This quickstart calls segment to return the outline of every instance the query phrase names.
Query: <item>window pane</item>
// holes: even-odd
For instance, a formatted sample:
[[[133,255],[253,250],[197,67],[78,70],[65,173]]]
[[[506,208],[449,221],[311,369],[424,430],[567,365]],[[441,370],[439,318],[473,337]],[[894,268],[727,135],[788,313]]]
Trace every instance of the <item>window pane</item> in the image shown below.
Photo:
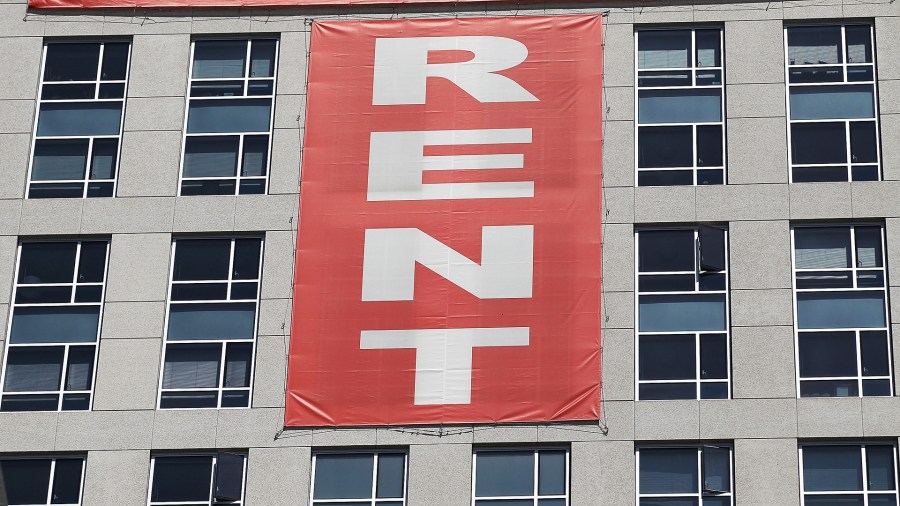
[[[731,451],[727,448],[705,446],[702,450],[703,480],[704,480],[703,488],[705,492],[727,492],[731,491],[730,472]]]
[[[689,60],[691,44],[691,30],[648,30],[637,32],[638,42],[638,69],[655,68],[680,68],[692,66]]]
[[[225,239],[201,239],[197,240],[176,240],[174,263],[173,280],[177,281],[200,280],[227,280],[231,251],[231,240]]]
[[[225,78],[244,77],[245,64],[247,49],[247,41],[237,40],[225,41],[195,41],[194,58],[192,74],[192,78]]]
[[[662,186],[685,185],[689,185],[693,184],[694,178],[694,174],[692,170],[655,170],[649,171],[643,170],[638,172],[638,186]]]
[[[696,379],[696,362],[695,335],[662,335],[640,336],[639,357],[639,380],[648,380]]]
[[[861,349],[861,359],[863,370],[863,375],[876,376],[885,376],[889,375],[889,359],[887,333],[883,331],[864,331],[860,333]]]
[[[191,501],[209,501],[212,475],[212,457],[190,456],[192,457],[155,457],[151,497],[151,501],[160,502]]]
[[[850,122],[851,161],[854,163],[876,163],[878,160],[877,145],[877,134],[875,122],[867,121]]]
[[[129,47],[129,43],[105,43],[104,50],[103,63],[101,69],[101,80],[126,80]]]
[[[76,347],[70,347],[68,361],[64,390],[90,390],[93,376],[94,350],[94,346],[80,346]]]
[[[199,81],[191,83],[190,96],[193,97],[226,96],[244,96],[244,81],[240,80],[238,81]]]
[[[720,59],[720,30],[696,30],[695,35],[697,49],[696,62],[696,67],[716,67],[721,66]]]
[[[806,26],[802,27],[788,27],[788,59],[790,65],[825,64],[843,63],[841,56],[841,26]]]
[[[56,343],[95,342],[97,338],[100,306],[46,306],[44,307],[15,307],[13,315],[10,342],[19,344],[26,343]]]
[[[44,71],[44,81],[91,81],[97,79],[100,44],[94,43],[55,43],[46,45],[46,59]]]
[[[722,125],[702,125],[697,127],[697,167],[714,167],[723,165],[723,148]]]
[[[856,237],[857,259],[857,267],[868,268],[883,266],[883,258],[881,242],[881,227],[858,227],[855,229]]]
[[[728,399],[728,384],[725,382],[705,382],[700,384],[700,393],[702,399]]]
[[[21,245],[21,253],[18,278],[18,283],[69,283],[73,281],[77,245],[73,242],[44,242],[40,243],[25,243]]]
[[[233,279],[238,280],[244,280],[259,279],[259,274],[260,251],[261,239],[237,239],[235,243]]]
[[[116,162],[118,151],[118,139],[96,139],[93,146],[90,176],[91,179],[110,179],[114,178],[116,169]]]
[[[265,132],[269,131],[271,105],[271,99],[242,99],[238,100],[192,100],[189,107],[187,133],[217,133],[240,132]]]
[[[166,350],[162,387],[166,389],[181,388],[213,388],[219,386],[219,362],[221,358],[221,344],[168,344]]]
[[[370,498],[372,493],[372,482],[374,459],[373,454],[320,454],[316,456],[315,465],[314,499],[355,499]]]
[[[218,401],[218,391],[163,391],[160,397],[160,409],[199,408],[216,408]],[[245,404],[240,407],[247,407]]]
[[[564,495],[566,492],[566,453],[563,451],[539,451],[539,458],[538,494],[542,495]]]
[[[896,494],[888,494],[884,495],[870,495],[868,499],[868,506],[897,506],[897,499]]]
[[[530,451],[485,451],[476,453],[476,462],[475,493],[476,497],[509,496],[529,496],[534,494],[534,454]]]
[[[187,136],[185,143],[184,168],[184,177],[204,177],[227,176],[234,177],[237,172],[237,160],[240,138],[236,136],[219,137],[193,136]]]
[[[276,45],[276,41],[272,40],[254,40],[251,44],[251,54],[250,77],[274,77],[274,66]]]
[[[234,304],[175,304],[171,305],[168,332],[168,340],[233,339],[250,339],[254,338],[255,308],[255,303],[238,303]]]
[[[721,89],[685,89],[683,90],[645,90],[639,91],[638,104],[638,124],[667,123],[692,123],[721,121]]]
[[[862,381],[863,387],[863,396],[892,396],[893,394],[890,383],[890,380],[886,379],[880,380],[870,380],[866,379]]]
[[[794,230],[794,236],[796,268],[801,269],[819,269],[846,268],[851,266],[850,241],[850,229],[846,227],[834,228],[798,228]]]
[[[804,488],[808,491],[847,491],[862,490],[862,465],[860,448],[856,446],[803,446],[803,470]]]
[[[57,459],[54,472],[54,479],[51,504],[79,504],[80,496],[82,468],[83,459]]]
[[[241,176],[265,176],[267,171],[268,149],[268,136],[246,136],[244,139],[244,147]]]
[[[638,235],[639,252],[638,265],[639,272],[660,272],[683,271],[693,272],[695,268],[695,242],[693,230],[660,230],[656,231],[641,231]]]
[[[659,126],[657,127],[639,127],[638,132],[638,168],[693,167],[693,126],[679,126],[673,127]],[[656,185],[665,185],[666,183],[657,182]]]
[[[640,506],[698,506],[698,499],[694,498],[640,498]]]
[[[81,256],[79,264],[79,271],[77,280],[79,283],[102,282],[104,277],[107,247],[108,243],[104,242],[83,242],[81,245]]]
[[[51,459],[10,459],[8,460],[0,460],[0,472],[5,489],[7,505],[45,504],[50,483]]]
[[[698,471],[698,451],[693,448],[674,448],[670,449],[641,449],[639,455],[640,459],[639,480],[641,494],[660,494],[697,493],[699,480]]]
[[[475,506],[533,506],[533,500],[529,499],[499,499],[495,500],[475,500]]]
[[[40,108],[37,131],[37,136],[77,136],[118,135],[120,130],[120,123],[122,108],[122,102],[74,102],[72,103],[43,103]]]
[[[857,369],[856,337],[854,332],[826,332],[810,333],[804,332],[799,334],[799,364],[800,376],[804,378],[815,377],[857,376]]]
[[[31,179],[33,181],[64,180],[84,179],[89,140],[83,139],[38,139],[35,143]]]
[[[807,182],[825,182],[848,181],[848,172],[846,166],[818,166],[816,167],[796,167],[792,168],[792,179],[794,183]],[[810,145],[802,149],[813,149]],[[854,168],[854,175],[856,172],[856,168]]]
[[[642,295],[639,300],[639,331],[644,332],[697,331],[706,331],[725,330],[725,294],[703,294],[701,295]]]
[[[869,25],[858,25],[856,26],[849,26],[845,27],[845,34],[847,45],[847,51],[848,63],[872,63],[871,34]]]
[[[805,506],[864,506],[864,500],[862,495],[805,495]]]
[[[688,383],[652,383],[639,385],[639,400],[664,400],[687,399],[697,399],[696,382],[690,382]]]
[[[232,178],[231,180],[224,180],[182,181],[181,193],[183,196],[198,195],[234,195],[235,191],[235,182]]]
[[[8,351],[4,392],[59,391],[64,353],[64,347],[10,347]]]
[[[377,482],[376,491],[376,497],[381,498],[398,498],[403,497],[404,473],[404,468],[405,456],[402,454],[378,454],[378,461]]]
[[[726,335],[716,334],[712,335],[701,335],[700,339],[701,343],[701,379],[724,379],[728,377],[727,342]]]
[[[227,294],[228,284],[224,282],[222,283],[183,283],[173,284],[172,288],[171,299],[173,301],[208,300],[223,300],[227,298]]]
[[[895,486],[895,478],[896,474],[894,464],[894,447],[886,445],[884,446],[866,446],[867,469],[868,485],[869,490],[894,490]]]
[[[225,383],[224,387],[250,387],[250,380],[252,353],[252,343],[228,343],[226,353]]]
[[[851,380],[804,381],[800,381],[800,393],[801,397],[855,397],[859,395],[857,379]]]
[[[792,87],[790,91],[790,111],[792,120],[840,119],[855,118],[874,118],[874,88],[870,85],[854,85],[847,86]]]
[[[864,291],[862,292],[809,292],[797,294],[797,319],[799,328],[805,329],[826,328],[877,328],[885,326],[884,291]]]
[[[847,163],[847,148],[845,127],[843,123],[796,123],[791,125],[791,142],[792,164],[810,164]],[[840,180],[847,180],[845,167],[843,173]]]

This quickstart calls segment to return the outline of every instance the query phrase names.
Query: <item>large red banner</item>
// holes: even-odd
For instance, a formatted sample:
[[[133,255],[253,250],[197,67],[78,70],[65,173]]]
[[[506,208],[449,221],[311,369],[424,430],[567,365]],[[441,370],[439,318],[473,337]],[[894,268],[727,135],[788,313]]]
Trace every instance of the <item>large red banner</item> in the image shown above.
[[[575,16],[460,18],[314,23],[312,30],[308,104],[286,409],[286,426],[421,424],[595,419],[599,417],[601,217],[601,17]]]

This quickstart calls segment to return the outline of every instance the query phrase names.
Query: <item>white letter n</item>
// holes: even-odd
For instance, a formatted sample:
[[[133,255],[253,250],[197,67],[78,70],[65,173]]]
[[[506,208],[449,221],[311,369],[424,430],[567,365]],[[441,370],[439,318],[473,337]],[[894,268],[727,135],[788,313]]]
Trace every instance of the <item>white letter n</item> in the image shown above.
[[[362,295],[362,301],[386,301],[413,300],[415,263],[419,263],[481,299],[514,298],[530,298],[532,294],[533,260],[533,225],[517,225],[513,226],[487,226],[482,228],[482,245],[481,264],[477,263],[416,228],[367,229],[365,236]]]

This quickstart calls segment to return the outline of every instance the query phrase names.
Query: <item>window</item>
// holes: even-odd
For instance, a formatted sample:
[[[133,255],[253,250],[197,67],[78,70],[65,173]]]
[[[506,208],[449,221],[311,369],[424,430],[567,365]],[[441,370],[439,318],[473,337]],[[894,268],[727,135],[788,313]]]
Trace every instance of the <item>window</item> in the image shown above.
[[[842,181],[871,181],[879,179],[880,148],[879,144],[878,107],[873,39],[873,25],[791,26],[785,28],[786,39],[791,182]]]
[[[246,40],[199,40],[192,43],[192,61],[188,108],[186,115],[184,151],[182,161],[181,195],[216,195],[261,194],[266,192],[268,166],[272,131],[278,42],[270,39]]]
[[[406,453],[393,450],[393,451],[356,453],[316,453],[313,457],[313,485],[311,506],[343,505],[362,506],[404,506],[406,502]]]
[[[639,506],[729,506],[733,504],[733,493],[732,488],[733,478],[732,451],[730,446],[700,446],[698,447],[642,447],[637,450],[638,486],[638,498]]]
[[[178,239],[173,242],[173,258],[159,404],[159,408],[249,408],[250,400],[262,249],[262,240],[258,238],[204,238],[200,239]]]
[[[722,57],[722,30],[718,28],[668,30],[640,30],[636,32],[637,58],[636,88],[637,116],[636,136],[637,186],[725,184],[724,71]]]
[[[131,45],[127,42],[52,42],[45,45],[38,110],[29,176],[28,198],[59,198],[112,197],[115,191]]]
[[[892,395],[889,335],[889,323],[887,314],[886,279],[883,227],[875,225],[797,226],[792,229],[794,259],[795,319],[799,396],[806,397],[887,396]]]
[[[803,506],[829,506],[833,505],[850,506],[883,506],[896,505],[898,501],[896,479],[897,475],[896,450],[894,444],[884,443],[859,444],[837,443],[835,444],[801,444],[799,448],[801,472],[801,495],[803,499]]]
[[[90,410],[106,272],[108,243],[102,239],[65,242],[26,242],[19,245],[17,270],[8,342],[2,381],[3,391],[0,401],[0,411]]]
[[[149,506],[166,505],[207,505],[214,506],[243,504],[243,488],[246,472],[246,455],[239,453],[218,452],[212,455],[158,455],[152,458]]]
[[[68,456],[56,458],[0,458],[0,503],[7,505],[62,505],[77,506],[81,504],[82,486],[85,461],[83,457]]]
[[[636,232],[637,272],[637,395],[639,400],[686,399],[724,399],[729,397],[730,350],[729,335],[727,252],[727,231],[721,228],[702,226],[697,228],[640,230]]]
[[[569,449],[555,448],[551,449],[519,450],[501,450],[487,449],[477,450],[474,454],[473,506],[569,506]]]

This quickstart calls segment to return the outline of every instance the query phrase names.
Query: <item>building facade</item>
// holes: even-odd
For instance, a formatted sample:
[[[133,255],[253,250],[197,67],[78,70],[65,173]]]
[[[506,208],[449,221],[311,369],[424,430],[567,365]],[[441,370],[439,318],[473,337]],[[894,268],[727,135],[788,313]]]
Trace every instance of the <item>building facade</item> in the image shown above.
[[[889,299],[900,274],[900,147],[893,142],[900,129],[900,6],[887,0],[800,0],[776,2],[684,2],[407,5],[231,8],[30,9],[20,0],[0,2],[0,148],[0,313],[5,318],[0,406],[0,503],[21,504],[147,505],[178,504],[452,506],[473,505],[897,505],[897,451],[900,423],[894,343],[900,311]],[[312,21],[599,14],[603,17],[602,357],[600,421],[574,422],[311,428],[283,427]]]

